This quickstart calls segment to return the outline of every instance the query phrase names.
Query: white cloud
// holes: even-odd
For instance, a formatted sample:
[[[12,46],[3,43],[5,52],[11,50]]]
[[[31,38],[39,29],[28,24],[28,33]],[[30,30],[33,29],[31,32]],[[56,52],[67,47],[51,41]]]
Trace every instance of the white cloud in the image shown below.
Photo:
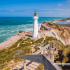
[[[58,6],[62,6],[64,4],[60,4],[59,2]]]

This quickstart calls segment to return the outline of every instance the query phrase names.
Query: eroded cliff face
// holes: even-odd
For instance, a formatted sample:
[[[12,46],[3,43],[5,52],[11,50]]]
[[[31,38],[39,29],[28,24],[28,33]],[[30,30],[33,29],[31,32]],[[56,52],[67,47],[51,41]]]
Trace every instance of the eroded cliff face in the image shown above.
[[[53,30],[59,37],[61,39],[64,41],[65,45],[70,45],[70,29],[68,28],[62,27],[57,25],[50,21],[46,21],[41,24],[41,28],[40,29],[44,31],[45,30]]]

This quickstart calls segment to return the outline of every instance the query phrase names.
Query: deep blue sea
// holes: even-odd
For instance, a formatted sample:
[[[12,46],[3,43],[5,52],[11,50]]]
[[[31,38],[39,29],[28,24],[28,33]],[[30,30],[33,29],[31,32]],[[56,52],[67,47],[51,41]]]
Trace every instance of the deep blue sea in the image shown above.
[[[13,36],[19,31],[32,31],[33,29],[33,21],[34,23],[33,17],[0,17],[0,43],[1,43],[9,39]],[[44,21],[51,21],[55,19],[61,19],[66,17],[39,17],[38,22],[39,29],[41,25]],[[57,24],[66,24],[70,22],[70,21],[65,21],[67,22],[54,22]]]

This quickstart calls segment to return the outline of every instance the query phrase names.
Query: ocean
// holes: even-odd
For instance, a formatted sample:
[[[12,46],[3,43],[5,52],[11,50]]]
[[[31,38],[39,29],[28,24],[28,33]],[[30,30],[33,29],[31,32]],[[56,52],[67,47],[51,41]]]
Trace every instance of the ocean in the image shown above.
[[[19,31],[32,31],[33,29],[33,21],[34,23],[33,17],[0,17],[0,43],[1,43],[9,39],[13,36]],[[39,17],[38,22],[38,23],[39,30],[41,25],[44,21],[51,21],[55,19],[63,19],[64,18],[65,20],[65,17]],[[55,22],[53,23],[60,24],[68,24],[70,21],[65,21],[61,22]]]

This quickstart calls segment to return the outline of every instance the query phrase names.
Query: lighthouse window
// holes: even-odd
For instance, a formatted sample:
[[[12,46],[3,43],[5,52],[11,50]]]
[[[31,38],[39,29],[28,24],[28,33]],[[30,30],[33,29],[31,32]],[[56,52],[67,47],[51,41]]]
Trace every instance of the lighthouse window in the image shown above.
[[[36,13],[35,11],[34,16],[37,16],[37,12]]]

